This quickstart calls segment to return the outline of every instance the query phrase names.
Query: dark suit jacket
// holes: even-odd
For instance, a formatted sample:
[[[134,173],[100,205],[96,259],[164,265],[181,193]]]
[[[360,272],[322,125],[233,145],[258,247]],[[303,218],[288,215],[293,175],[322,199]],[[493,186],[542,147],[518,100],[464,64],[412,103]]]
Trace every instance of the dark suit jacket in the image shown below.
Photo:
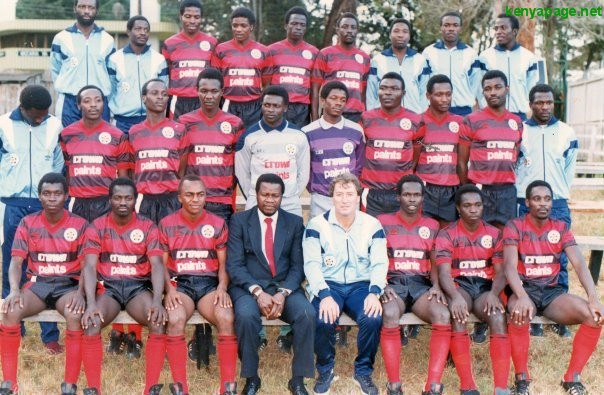
[[[229,236],[227,244],[227,261],[226,268],[230,278],[230,286],[229,291],[233,300],[235,300],[244,294],[249,294],[249,287],[256,284],[262,287],[267,293],[274,294],[280,287],[295,291],[299,290],[304,277],[303,264],[302,239],[304,230],[303,219],[298,216],[280,209],[275,231],[274,246],[274,253],[276,268],[276,276],[272,277],[267,260],[263,253],[262,248],[263,236],[256,206],[248,210],[233,215],[229,224]]]

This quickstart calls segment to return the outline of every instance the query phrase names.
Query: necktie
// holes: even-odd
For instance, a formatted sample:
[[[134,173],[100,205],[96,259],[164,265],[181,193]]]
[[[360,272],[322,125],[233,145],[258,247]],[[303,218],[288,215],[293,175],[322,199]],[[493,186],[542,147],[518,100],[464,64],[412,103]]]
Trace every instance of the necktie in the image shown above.
[[[276,275],[276,268],[274,260],[274,245],[272,224],[273,220],[272,218],[265,218],[266,228],[264,237],[266,257],[268,262],[269,268],[273,277]]]

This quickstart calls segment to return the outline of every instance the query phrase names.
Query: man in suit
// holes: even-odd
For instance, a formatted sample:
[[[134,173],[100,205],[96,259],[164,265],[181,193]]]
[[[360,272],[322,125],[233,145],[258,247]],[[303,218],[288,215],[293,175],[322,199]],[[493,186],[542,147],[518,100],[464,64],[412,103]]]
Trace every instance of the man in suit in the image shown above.
[[[263,174],[258,178],[255,186],[257,206],[233,215],[230,222],[227,246],[227,268],[231,284],[229,290],[235,311],[235,327],[238,339],[239,355],[241,362],[241,376],[247,378],[242,394],[255,395],[262,385],[258,373],[258,348],[260,344],[261,315],[269,319],[281,319],[293,327],[293,346],[292,377],[288,384],[289,392],[294,395],[307,395],[303,377],[313,377],[314,370],[313,355],[315,324],[313,308],[306,298],[300,284],[304,278],[302,244],[304,228],[302,218],[279,208],[285,188],[283,180],[275,174]]]

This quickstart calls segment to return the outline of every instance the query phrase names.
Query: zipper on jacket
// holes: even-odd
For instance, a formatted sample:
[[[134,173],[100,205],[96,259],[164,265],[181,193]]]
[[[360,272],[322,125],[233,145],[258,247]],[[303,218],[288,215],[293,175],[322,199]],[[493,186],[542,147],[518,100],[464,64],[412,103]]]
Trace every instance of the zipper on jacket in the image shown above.
[[[32,154],[32,127],[33,126],[29,125],[29,198],[32,198],[32,188],[33,190],[32,180],[33,176],[32,175],[32,163],[33,159]]]
[[[139,96],[140,100],[140,104],[139,115],[142,116],[143,114],[143,106],[142,95],[140,95],[141,89],[142,89],[141,85],[140,70],[140,60],[141,54],[137,55],[137,79]]]

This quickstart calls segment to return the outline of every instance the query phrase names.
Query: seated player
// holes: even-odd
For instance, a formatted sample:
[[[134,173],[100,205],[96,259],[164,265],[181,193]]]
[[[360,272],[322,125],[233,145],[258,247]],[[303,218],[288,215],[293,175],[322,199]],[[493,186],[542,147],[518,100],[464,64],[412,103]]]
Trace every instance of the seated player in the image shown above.
[[[383,321],[380,340],[385,367],[388,378],[387,395],[403,395],[403,390],[399,376],[401,344],[399,332],[399,320],[404,313],[411,311],[421,319],[432,324],[432,333],[429,346],[430,354],[428,365],[428,376],[423,395],[437,395],[443,393],[442,376],[449,349],[451,334],[450,316],[445,297],[439,286],[436,266],[431,264],[434,242],[439,229],[439,223],[434,219],[421,215],[421,209],[423,200],[424,186],[422,180],[417,175],[406,175],[399,180],[396,187],[397,196],[400,203],[400,210],[396,213],[377,216],[386,233],[389,262],[388,283],[381,299],[383,307]]]
[[[148,327],[149,335],[145,349],[146,379],[144,394],[159,394],[162,385],[157,383],[162,368],[165,351],[165,323],[167,315],[162,303],[164,287],[164,270],[157,226],[149,219],[138,216],[134,211],[137,193],[134,181],[124,178],[117,178],[109,185],[109,200],[112,208],[109,213],[96,219],[89,227],[86,234],[84,277],[84,288],[86,293],[87,307],[81,322],[84,329],[82,361],[87,372],[88,387],[95,388],[100,394],[101,380],[102,347],[100,333],[102,328],[112,322],[121,310],[125,309],[132,318],[140,324]],[[97,276],[102,283],[97,290]]]
[[[510,346],[508,337],[505,310],[499,296],[506,283],[504,274],[500,230],[482,220],[483,204],[481,191],[474,184],[467,184],[460,187],[455,194],[455,202],[460,219],[438,233],[435,247],[440,286],[447,296],[452,319],[452,333],[450,349],[460,380],[460,395],[479,395],[472,371],[470,341],[466,325],[470,312],[483,321],[487,322],[490,329],[490,354],[493,372],[494,392],[497,395],[509,394],[507,387],[510,365]]]
[[[10,294],[6,297],[2,306],[3,319],[0,331],[0,343],[4,381],[0,389],[0,394],[18,394],[17,372],[19,347],[21,340],[21,320],[47,309],[55,309],[65,317],[67,327],[65,337],[66,346],[64,380],[61,386],[61,395],[75,395],[81,362],[82,329],[79,321],[85,308],[84,293],[80,277],[84,235],[88,223],[82,218],[64,209],[68,188],[66,178],[58,173],[47,173],[39,180],[38,191],[42,210],[28,215],[22,219],[16,231],[9,270]],[[20,286],[22,264],[27,259],[27,282]]]
[[[227,291],[229,280],[226,270],[226,245],[228,234],[226,223],[222,218],[206,211],[204,207],[206,192],[206,187],[197,175],[187,175],[180,182],[178,189],[178,199],[183,208],[161,220],[159,228],[161,244],[164,254],[164,263],[166,267],[166,295],[164,303],[168,313],[166,348],[174,383],[181,383],[183,392],[188,394],[187,371],[186,367],[187,349],[185,342],[185,325],[196,309],[202,316],[218,328],[218,340],[217,345],[220,373],[220,395],[236,395],[236,383],[235,376],[237,356],[237,340],[235,336],[233,306]],[[176,284],[170,282],[171,277]]]
[[[529,332],[529,322],[536,315],[542,315],[558,324],[573,325],[580,324],[574,340],[569,364],[560,384],[567,393],[575,395],[588,394],[580,379],[580,374],[596,347],[599,339],[604,319],[604,307],[599,301],[599,297],[582,255],[567,224],[563,221],[550,219],[553,192],[551,186],[545,181],[538,180],[530,183],[526,190],[526,206],[529,212],[522,217],[511,220],[506,226],[503,233],[504,263],[509,286],[513,293],[509,298],[508,311],[510,315],[509,332],[513,362],[515,371],[515,393],[523,395],[529,394],[530,377],[528,372]],[[561,252],[566,253],[587,295],[587,300],[567,293],[564,287],[558,284]]]

